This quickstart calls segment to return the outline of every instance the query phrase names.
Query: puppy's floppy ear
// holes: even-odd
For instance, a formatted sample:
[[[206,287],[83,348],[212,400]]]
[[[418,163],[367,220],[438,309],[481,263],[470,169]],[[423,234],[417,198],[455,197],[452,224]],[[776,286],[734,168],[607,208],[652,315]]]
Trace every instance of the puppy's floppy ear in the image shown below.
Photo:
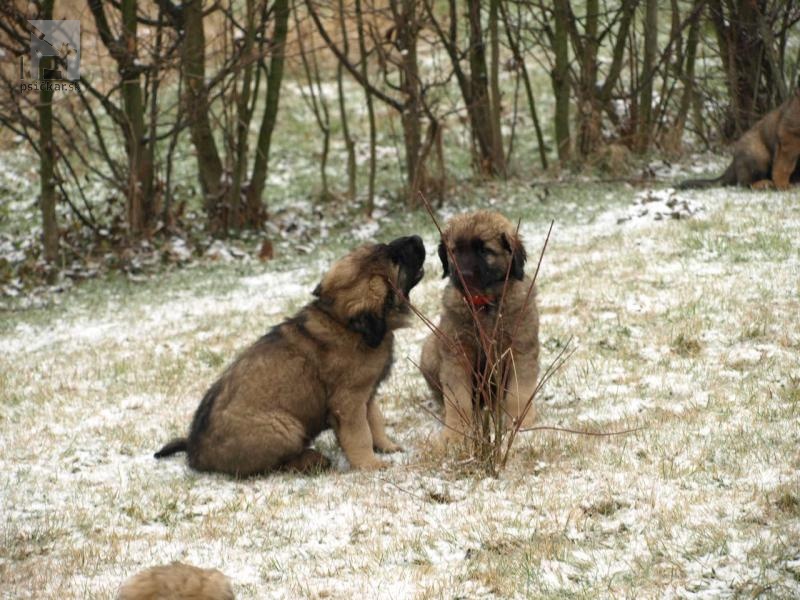
[[[348,328],[362,335],[364,342],[371,348],[377,348],[383,340],[387,331],[387,326],[384,318],[372,312],[364,311],[349,319]]]
[[[449,275],[449,262],[447,249],[444,241],[441,241],[438,247],[438,253],[443,269],[443,273],[442,277],[444,278]]]
[[[501,235],[501,242],[503,246],[511,255],[510,275],[518,280],[524,279],[524,266],[527,259],[527,254],[521,242],[517,237],[512,240],[505,233]]]

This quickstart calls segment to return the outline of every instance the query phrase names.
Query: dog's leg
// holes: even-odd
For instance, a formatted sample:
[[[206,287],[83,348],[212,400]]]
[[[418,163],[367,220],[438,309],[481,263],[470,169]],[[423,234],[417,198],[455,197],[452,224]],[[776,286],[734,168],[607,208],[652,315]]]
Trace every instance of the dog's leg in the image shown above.
[[[420,359],[420,369],[425,379],[437,402],[441,403],[443,399],[442,391],[440,381],[441,357],[439,351],[440,340],[432,332],[427,338],[424,343]]]
[[[781,190],[785,190],[789,188],[790,177],[794,170],[800,153],[800,148],[790,148],[779,143],[776,149],[772,170],[772,180],[776,189]]]
[[[536,419],[536,412],[533,395],[537,384],[538,369],[534,369],[531,373],[510,373],[505,395],[503,399],[506,416],[506,428],[511,429],[518,423],[521,430],[532,426]]]
[[[444,358],[440,372],[445,411],[444,426],[438,442],[442,445],[465,442],[466,436],[473,435],[474,423],[472,399],[472,374],[466,371],[458,361]]]
[[[331,410],[333,417],[333,427],[340,445],[351,466],[355,469],[369,470],[384,468],[388,465],[376,457],[373,448],[373,440],[367,416],[367,408],[368,400],[359,398],[348,394],[338,393],[331,399]]]
[[[384,418],[374,398],[369,401],[367,408],[367,418],[372,436],[373,444],[374,449],[379,452],[388,453],[398,452],[402,450],[402,447],[390,440],[385,431]]]

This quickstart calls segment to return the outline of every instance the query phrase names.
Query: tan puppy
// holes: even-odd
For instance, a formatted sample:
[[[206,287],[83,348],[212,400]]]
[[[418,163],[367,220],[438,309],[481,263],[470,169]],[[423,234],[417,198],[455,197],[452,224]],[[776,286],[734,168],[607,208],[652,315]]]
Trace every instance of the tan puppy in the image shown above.
[[[117,596],[117,600],[234,600],[234,595],[230,582],[223,573],[215,569],[203,569],[176,562],[169,565],[153,567],[133,576],[122,585]]]
[[[374,451],[393,452],[401,449],[386,436],[382,414],[374,400],[375,389],[388,373],[392,360],[393,330],[405,325],[409,310],[406,301],[411,289],[422,279],[425,251],[421,239],[414,235],[383,244],[362,246],[334,264],[314,292],[318,298],[293,317],[275,328],[242,353],[207,392],[194,416],[188,438],[176,438],[154,455],[158,458],[187,450],[189,466],[200,471],[215,471],[243,477],[284,469],[305,471],[327,467],[328,459],[308,447],[322,430],[332,427],[352,468],[373,469],[386,465],[376,457]]]
[[[774,187],[778,189],[788,189],[791,180],[800,179],[800,168],[797,164],[800,153],[800,87],[789,99],[763,117],[735,143],[733,161],[722,175],[715,179],[686,180],[677,187],[681,189],[726,185],[752,186],[758,188]]]
[[[453,217],[444,229],[439,249],[444,275],[450,279],[443,293],[441,317],[438,326],[444,335],[444,340],[434,333],[429,334],[422,351],[421,369],[436,397],[444,403],[444,426],[440,442],[460,441],[474,431],[474,413],[480,402],[476,390],[475,379],[484,369],[486,357],[477,333],[476,318],[485,332],[497,331],[497,355],[504,363],[494,370],[501,371],[500,367],[510,369],[504,392],[498,394],[504,404],[507,424],[520,419],[523,427],[529,426],[535,419],[535,409],[529,402],[537,385],[539,349],[538,331],[539,321],[534,289],[528,297],[531,281],[524,273],[526,251],[512,224],[498,212],[480,211]]]

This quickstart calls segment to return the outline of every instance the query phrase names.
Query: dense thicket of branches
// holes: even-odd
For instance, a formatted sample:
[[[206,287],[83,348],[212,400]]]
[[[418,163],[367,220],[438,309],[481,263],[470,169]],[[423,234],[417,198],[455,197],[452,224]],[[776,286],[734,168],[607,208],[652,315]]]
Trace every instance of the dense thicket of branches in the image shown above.
[[[57,260],[59,232],[53,205],[66,202],[75,218],[98,235],[115,225],[126,241],[159,234],[179,221],[187,196],[176,202],[175,165],[180,148],[191,147],[198,205],[213,236],[226,236],[246,228],[259,230],[269,216],[267,178],[273,134],[287,108],[282,98],[287,80],[300,92],[318,141],[323,201],[343,197],[370,212],[374,204],[378,142],[393,139],[401,149],[398,201],[416,207],[421,192],[435,201],[446,194],[453,140],[465,140],[475,177],[511,177],[556,163],[563,168],[580,168],[612,144],[634,153],[680,154],[686,131],[698,145],[735,139],[761,115],[795,93],[799,61],[800,4],[778,0],[624,0],[620,1],[450,0],[195,0],[35,1],[9,0],[0,7],[0,46],[6,59],[1,70],[0,123],[40,157],[43,258]],[[59,93],[57,112],[52,109],[52,92],[32,93],[21,88],[19,72],[30,53],[30,19],[69,18],[81,17],[83,53],[78,91]],[[346,158],[346,193],[340,197],[327,180],[332,137],[340,135]],[[369,148],[364,166],[356,159],[359,139]],[[523,155],[515,141],[525,136],[530,140]]]

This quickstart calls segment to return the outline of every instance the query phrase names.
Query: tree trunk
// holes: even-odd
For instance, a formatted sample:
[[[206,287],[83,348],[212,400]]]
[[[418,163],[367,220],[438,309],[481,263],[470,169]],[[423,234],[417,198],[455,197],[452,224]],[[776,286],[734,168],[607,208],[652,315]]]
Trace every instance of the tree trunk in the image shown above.
[[[772,31],[764,15],[764,10],[759,8],[758,3],[754,2],[757,18],[757,29],[764,47],[764,58],[771,77],[772,86],[777,95],[776,101],[770,104],[780,104],[789,97],[789,91],[784,80],[781,68],[781,61],[775,49],[776,45],[775,38]]]
[[[577,142],[579,154],[584,157],[593,154],[596,150],[601,140],[600,108],[597,96],[597,56],[599,43],[598,36],[599,0],[586,0],[586,21],[583,45],[583,56],[581,60],[580,87],[578,105],[578,138]]]
[[[495,148],[495,132],[493,127],[492,112],[489,95],[489,84],[486,61],[485,45],[481,23],[480,0],[468,0],[469,48],[467,52],[470,68],[468,81],[469,93],[464,97],[476,146],[479,172],[486,175],[496,175],[504,172],[504,161],[502,139],[498,139],[499,145]]]
[[[346,106],[344,85],[343,78],[344,67],[339,63],[336,70],[338,101],[342,133],[347,158],[346,162],[347,176],[347,197],[350,202],[355,201],[357,190],[357,170],[355,150],[355,142],[350,132]]]
[[[619,80],[623,69],[625,56],[625,51],[628,41],[629,33],[638,0],[624,0],[620,8],[621,13],[620,22],[612,53],[612,61],[606,79],[603,83],[599,95],[600,104],[605,107],[610,103],[611,98],[614,87]]]
[[[420,159],[422,147],[422,136],[420,120],[422,111],[421,106],[417,52],[417,17],[415,0],[401,0],[398,12],[396,4],[394,12],[397,29],[397,42],[402,58],[400,89],[407,100],[405,108],[401,113],[401,120],[404,137],[406,170],[407,174],[407,205],[412,207],[417,205],[419,191],[425,190],[427,175],[426,166]]]
[[[328,107],[321,81],[319,66],[316,53],[317,49],[312,45],[311,49],[307,50],[305,45],[299,17],[295,11],[294,18],[299,34],[297,38],[300,58],[308,85],[308,94],[306,95],[301,86],[301,94],[311,109],[322,136],[322,149],[319,161],[321,188],[319,197],[325,201],[331,198],[327,177],[327,163],[329,152],[331,127]]]
[[[494,136],[492,124],[492,113],[489,94],[489,78],[487,70],[485,46],[482,30],[480,8],[480,0],[467,0],[467,21],[469,36],[469,47],[465,50],[460,49],[457,42],[459,21],[456,0],[448,0],[449,20],[447,32],[442,28],[435,15],[432,1],[428,0],[425,4],[428,16],[450,59],[454,73],[460,89],[469,121],[470,128],[473,165],[474,170],[483,175],[493,176],[500,173],[500,166],[504,167],[504,151],[501,138],[498,149],[494,147]],[[469,76],[462,67],[461,62],[465,54],[469,64]]]
[[[507,171],[503,145],[501,122],[502,103],[499,82],[499,37],[498,28],[500,0],[491,0],[489,10],[490,58],[490,104],[492,135],[492,146],[493,162],[498,173],[505,176]]]
[[[739,0],[726,2],[724,6],[720,0],[709,0],[709,12],[715,31],[725,72],[730,101],[730,123],[724,128],[723,135],[728,139],[738,138],[770,107],[765,103],[758,103],[758,90],[764,47],[758,28],[759,7],[763,8],[764,0]]]
[[[374,204],[376,169],[377,162],[376,151],[376,124],[372,96],[366,88],[364,90],[368,116],[369,130],[369,178],[367,198],[365,206],[365,212],[370,217],[374,209]],[[365,81],[368,79],[368,69],[366,45],[365,41],[363,19],[361,4],[361,0],[355,0],[356,27],[357,26],[361,70],[361,74]]]
[[[113,117],[123,132],[128,160],[127,213],[127,222],[131,236],[136,237],[144,233],[153,217],[153,170],[154,142],[146,142],[144,121],[145,109],[141,81],[141,68],[138,64],[137,41],[137,0],[122,0],[119,5],[121,17],[121,37],[115,38],[105,14],[104,4],[99,0],[89,0],[89,8],[93,15],[100,38],[117,64],[121,82],[122,108],[121,116]]]
[[[165,53],[163,44],[164,32],[164,17],[162,7],[158,6],[158,10],[155,37],[155,43],[150,49],[150,60],[154,67],[147,74],[144,87],[145,91],[145,98],[149,101],[148,130],[147,136],[148,142],[148,156],[150,163],[153,167],[153,191],[150,204],[150,220],[154,223],[164,215],[165,200],[168,195],[166,181],[164,185],[156,186],[156,181],[163,166],[163,162],[156,163],[155,157],[156,143],[160,121],[160,99],[159,94],[162,81],[162,72]]]
[[[350,133],[346,107],[345,96],[343,85],[343,75],[344,67],[340,61],[337,65],[336,76],[340,117],[347,158],[347,166],[348,186],[347,197],[352,202],[356,198],[357,173],[355,151],[355,143]],[[338,4],[338,8],[343,45],[343,53],[345,57],[349,59],[349,46],[347,25],[344,12],[345,11],[344,0],[339,0]]]
[[[195,149],[199,177],[209,229],[215,235],[223,230],[223,216],[220,211],[223,193],[223,167],[211,127],[209,112],[210,108],[205,80],[205,38],[203,24],[202,0],[189,0],[183,7],[184,21],[184,38],[181,50],[182,74],[184,82],[184,110],[189,124],[190,136]]]
[[[246,18],[244,43],[242,51],[242,57],[244,64],[241,87],[236,100],[236,113],[235,146],[232,159],[232,179],[230,189],[227,195],[228,217],[226,225],[239,231],[243,224],[241,194],[247,174],[249,126],[252,117],[251,98],[254,70],[258,68],[256,60],[255,41],[256,32],[254,0],[245,0]]]
[[[658,23],[658,0],[646,0],[645,7],[644,36],[644,53],[640,78],[641,84],[641,91],[639,101],[639,115],[637,131],[637,147],[640,152],[647,151],[650,145],[653,131],[653,89],[654,71],[658,48],[657,31]]]
[[[262,200],[266,177],[272,134],[274,130],[278,111],[285,56],[285,44],[287,35],[289,14],[289,0],[276,0],[273,6],[275,22],[269,72],[267,80],[266,104],[259,132],[251,181],[247,192],[247,215],[246,224],[253,229],[261,227],[267,215],[267,209]]]
[[[122,18],[122,43],[128,54],[128,59],[120,72],[123,79],[122,84],[123,107],[129,129],[127,137],[129,161],[129,176],[130,180],[127,205],[128,223],[134,236],[141,235],[146,229],[151,217],[153,170],[153,162],[145,141],[144,115],[145,111],[139,71],[136,64],[137,58],[137,0],[123,0],[121,4]]]
[[[503,19],[508,42],[514,57],[517,68],[521,69],[521,74],[526,93],[529,109],[536,134],[540,161],[543,169],[547,169],[548,165],[543,135],[539,119],[529,75],[519,46],[520,42],[519,30],[514,34],[512,31],[509,16],[504,4],[501,2],[499,6]],[[517,15],[519,22],[519,11]]]
[[[53,91],[42,86],[39,92],[39,102],[38,106],[40,137],[39,149],[40,159],[40,207],[42,218],[43,237],[42,238],[44,259],[51,265],[57,261],[59,236],[58,232],[55,207],[56,201],[54,173],[55,159],[52,126],[52,103]],[[45,0],[42,5],[42,20],[52,20],[54,0]]]
[[[559,159],[562,163],[568,161],[571,155],[571,147],[569,125],[569,111],[570,89],[568,76],[569,64],[569,56],[568,39],[569,25],[568,21],[570,12],[568,0],[555,0],[554,14],[555,20],[554,50],[555,56],[555,67],[552,75],[552,79],[555,97],[555,137]]]
[[[675,75],[680,78],[683,88],[679,103],[679,107],[671,128],[667,133],[665,147],[668,152],[677,155],[681,154],[682,140],[686,122],[695,90],[694,85],[694,77],[696,56],[699,39],[700,15],[697,4],[705,0],[696,0],[695,4],[692,9],[694,13],[689,29],[685,47],[685,53],[682,60],[678,61],[678,71]],[[679,9],[677,0],[672,0],[673,22],[679,21]],[[676,29],[675,23],[672,30]]]

